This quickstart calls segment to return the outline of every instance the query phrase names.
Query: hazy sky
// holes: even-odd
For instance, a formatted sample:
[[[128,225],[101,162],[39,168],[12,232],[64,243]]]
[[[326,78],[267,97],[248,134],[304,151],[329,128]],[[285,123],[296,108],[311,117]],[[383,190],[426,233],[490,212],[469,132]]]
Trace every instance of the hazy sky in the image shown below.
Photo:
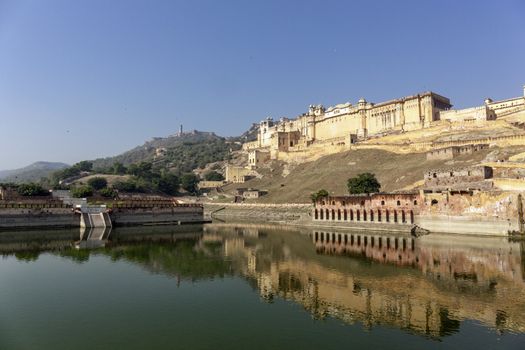
[[[15,168],[39,160],[72,162],[117,154],[156,136],[166,136],[176,132],[181,122],[185,129],[212,131],[224,136],[237,135],[266,116],[291,117],[306,111],[310,103],[330,105],[349,101],[354,103],[361,97],[377,102],[429,90],[448,96],[456,107],[478,106],[487,95],[496,99],[521,96],[525,82],[525,1],[420,1],[268,1],[194,1],[110,1],[0,0],[0,169]]]

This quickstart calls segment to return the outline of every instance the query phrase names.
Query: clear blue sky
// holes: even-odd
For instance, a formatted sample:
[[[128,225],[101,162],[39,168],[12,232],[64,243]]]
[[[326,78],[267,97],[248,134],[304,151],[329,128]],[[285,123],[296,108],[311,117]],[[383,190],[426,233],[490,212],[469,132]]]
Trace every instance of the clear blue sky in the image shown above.
[[[110,1],[0,0],[0,169],[15,168],[39,160],[72,162],[117,154],[156,136],[166,136],[175,132],[181,122],[185,128],[212,131],[224,136],[237,135],[264,117],[293,117],[305,111],[311,103],[329,105],[348,101],[355,102],[361,97],[376,102],[429,90],[446,95],[457,108],[478,105],[488,96],[498,99],[521,95],[525,77],[525,2],[521,0],[497,1],[226,1]]]

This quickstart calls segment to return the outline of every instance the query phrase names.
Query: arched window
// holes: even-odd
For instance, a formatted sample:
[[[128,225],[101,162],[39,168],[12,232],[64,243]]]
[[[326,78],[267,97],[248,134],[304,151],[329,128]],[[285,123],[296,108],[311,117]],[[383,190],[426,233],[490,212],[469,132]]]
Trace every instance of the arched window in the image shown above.
[[[386,210],[386,222],[390,222],[390,214],[389,210]]]
[[[354,213],[352,209],[350,209],[350,221],[354,221]]]
[[[344,221],[347,221],[348,220],[347,209],[344,209],[343,213]]]
[[[394,222],[397,223],[398,221],[397,212],[398,211],[394,210]]]
[[[320,220],[323,220],[324,218],[324,212],[321,208],[320,213]]]
[[[318,218],[318,209],[315,209],[315,214],[314,217],[316,221]]]
[[[414,214],[412,210],[410,212],[410,223],[413,224],[414,222]]]
[[[378,210],[378,222],[381,222],[382,220],[382,215],[381,210]]]
[[[331,214],[331,216],[332,214],[331,219],[334,220],[336,219],[335,215],[335,211],[336,210],[332,209]]]
[[[326,218],[324,219],[329,220],[330,220],[329,210],[327,208],[325,211]]]
[[[341,218],[341,211],[342,210],[338,209],[338,218],[337,218],[340,222]]]
[[[401,214],[402,223],[406,223],[405,211],[403,210],[402,209]]]
[[[356,211],[356,220],[359,221],[360,221],[360,213],[359,209],[357,210]]]
[[[370,210],[370,221],[373,222],[374,220],[374,214],[373,210]]]
[[[367,211],[365,210],[363,210],[363,221],[367,221]]]

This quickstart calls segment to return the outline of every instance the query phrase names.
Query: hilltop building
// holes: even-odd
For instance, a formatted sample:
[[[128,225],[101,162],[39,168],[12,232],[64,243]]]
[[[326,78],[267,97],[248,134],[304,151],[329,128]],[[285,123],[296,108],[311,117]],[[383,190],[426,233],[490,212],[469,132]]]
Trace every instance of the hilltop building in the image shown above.
[[[488,97],[482,106],[456,110],[451,109],[452,105],[449,99],[433,92],[426,92],[376,104],[368,102],[362,97],[355,106],[349,103],[340,104],[327,108],[321,105],[311,105],[307,112],[294,119],[281,118],[278,122],[269,117],[259,123],[257,140],[243,144],[243,149],[248,152],[256,150],[268,152],[271,159],[286,159],[287,154],[305,152],[315,148],[334,147],[341,151],[347,149],[353,144],[374,137],[378,137],[391,133],[425,129],[440,121],[447,121],[453,123],[463,123],[473,121],[486,122],[525,109],[525,86],[522,96],[495,102]],[[250,153],[251,167],[258,167],[258,153]]]

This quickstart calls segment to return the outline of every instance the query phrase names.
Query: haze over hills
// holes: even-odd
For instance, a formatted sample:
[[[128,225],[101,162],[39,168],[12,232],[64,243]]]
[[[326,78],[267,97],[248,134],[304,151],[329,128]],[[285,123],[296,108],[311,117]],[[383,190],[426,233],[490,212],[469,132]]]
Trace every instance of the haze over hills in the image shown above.
[[[5,182],[13,182],[17,183],[24,182],[32,182],[39,181],[41,178],[49,176],[51,173],[57,170],[63,169],[69,166],[68,164],[57,162],[53,162],[39,161],[25,167],[17,169],[7,170],[0,170],[0,181]]]

